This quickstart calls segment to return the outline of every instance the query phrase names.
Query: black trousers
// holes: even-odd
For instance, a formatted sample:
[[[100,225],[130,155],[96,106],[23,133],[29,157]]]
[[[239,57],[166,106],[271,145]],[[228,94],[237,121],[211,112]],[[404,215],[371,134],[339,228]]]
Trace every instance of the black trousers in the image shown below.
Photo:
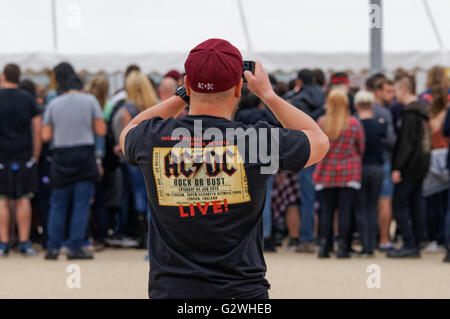
[[[395,217],[401,231],[405,249],[419,249],[420,242],[423,241],[425,225],[425,204],[422,195],[422,180],[403,180],[395,186],[393,200],[393,206]]]
[[[321,239],[326,239],[327,243],[331,245],[333,233],[333,222],[334,212],[338,209],[339,238],[348,244],[348,239],[350,234],[350,230],[352,213],[352,205],[356,195],[357,195],[358,191],[352,188],[346,187],[338,187],[334,188],[326,188],[321,191],[322,201],[321,199],[322,207],[319,219],[320,235]]]
[[[431,195],[425,198],[426,206],[426,221],[427,239],[430,241],[437,241],[438,244],[443,244],[445,241],[445,218],[447,213],[448,205],[448,190],[444,190],[444,191]]]
[[[383,167],[376,165],[363,166],[362,175],[362,185],[360,194],[361,196],[359,213],[361,224],[361,234],[363,249],[366,253],[373,253],[376,245],[376,241],[378,230],[377,205],[381,190],[383,178]]]

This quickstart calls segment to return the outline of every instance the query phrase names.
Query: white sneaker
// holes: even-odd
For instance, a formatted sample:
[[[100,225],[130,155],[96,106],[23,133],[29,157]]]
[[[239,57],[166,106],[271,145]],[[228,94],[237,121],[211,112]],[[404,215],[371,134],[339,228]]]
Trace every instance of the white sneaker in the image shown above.
[[[433,253],[437,252],[439,248],[436,241],[433,241],[429,243],[423,248],[423,252],[428,253]]]
[[[34,249],[30,247],[20,251],[20,253],[24,256],[37,256],[38,254],[38,252]]]
[[[132,248],[138,246],[138,242],[135,240],[129,237],[124,237],[121,241],[121,246],[124,248]]]

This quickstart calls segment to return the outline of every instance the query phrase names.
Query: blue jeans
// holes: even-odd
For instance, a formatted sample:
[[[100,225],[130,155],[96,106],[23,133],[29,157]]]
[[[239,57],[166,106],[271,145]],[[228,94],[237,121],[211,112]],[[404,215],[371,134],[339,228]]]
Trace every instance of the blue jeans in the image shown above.
[[[140,168],[141,167],[126,164],[128,175],[130,179],[132,192],[133,192],[133,196],[134,206],[136,210],[140,213],[144,213],[147,209],[147,198],[145,182],[144,177]]]
[[[394,184],[392,180],[391,173],[391,164],[388,162],[383,164],[383,175],[384,173],[382,184],[381,192],[380,197],[383,198],[392,198],[394,191]]]
[[[302,169],[298,175],[299,181],[300,199],[301,203],[300,208],[301,221],[300,236],[301,242],[312,242],[314,239],[314,215],[315,211],[314,209],[315,193],[313,177],[313,173],[315,168],[315,165]]]
[[[266,195],[263,213],[263,228],[264,238],[269,238],[271,237],[272,229],[272,222],[271,201],[271,195],[273,183],[273,175],[269,177],[269,178],[266,182]]]
[[[68,244],[70,250],[80,250],[84,239],[89,220],[90,208],[90,200],[94,197],[95,184],[88,181],[80,181],[62,188],[53,189],[50,198],[50,210],[48,224],[48,249],[56,250],[60,248],[61,243],[64,239],[66,216],[70,207],[72,207],[72,214],[70,224],[70,228]]]
[[[140,167],[127,164],[122,164],[123,188],[122,197],[123,195],[122,202],[121,213],[118,217],[116,232],[121,235],[125,235],[127,231],[127,224],[129,213],[129,202],[130,196],[132,197],[134,209],[139,213],[144,213],[148,212],[147,196],[146,193],[145,181]]]

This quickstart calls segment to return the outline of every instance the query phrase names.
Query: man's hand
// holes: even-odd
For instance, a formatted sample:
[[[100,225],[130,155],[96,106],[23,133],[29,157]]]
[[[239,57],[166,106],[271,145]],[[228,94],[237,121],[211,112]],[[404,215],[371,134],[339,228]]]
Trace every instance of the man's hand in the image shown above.
[[[101,162],[99,163],[97,163],[97,169],[100,177],[103,177],[104,175],[104,170],[102,165]]]
[[[255,65],[255,71],[253,75],[250,71],[244,71],[244,75],[247,81],[247,86],[249,90],[262,100],[265,101],[273,95],[275,95],[267,73],[264,71],[260,62],[256,60]]]
[[[120,156],[122,154],[122,150],[120,146],[121,145],[116,145],[113,147],[113,151],[115,155]]]
[[[402,180],[401,176],[401,172],[399,170],[396,170],[392,171],[392,179],[395,184],[397,184],[401,182]]]
[[[327,154],[329,147],[329,140],[327,136],[312,118],[303,112],[276,95],[272,88],[268,75],[263,69],[261,63],[257,61],[255,64],[255,71],[253,75],[250,71],[245,71],[244,75],[248,83],[248,89],[261,99],[269,108],[285,128],[303,131],[309,140],[310,146],[310,152],[308,160],[305,167],[311,166],[321,160]]]

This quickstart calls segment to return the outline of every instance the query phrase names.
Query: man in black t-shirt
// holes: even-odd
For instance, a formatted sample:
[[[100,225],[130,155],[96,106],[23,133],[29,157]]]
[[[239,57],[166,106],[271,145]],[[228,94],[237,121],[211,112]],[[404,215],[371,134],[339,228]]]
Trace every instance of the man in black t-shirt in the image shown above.
[[[24,255],[35,255],[36,253],[31,247],[29,239],[31,219],[31,209],[30,200],[37,188],[37,178],[36,163],[39,158],[41,146],[40,136],[41,118],[38,107],[31,95],[18,87],[20,75],[20,68],[14,64],[7,64],[4,69],[1,78],[0,103],[0,230],[0,256],[8,256],[9,244],[9,201],[13,199],[17,211],[16,218],[18,226],[19,244],[19,251]]]
[[[326,136],[309,116],[278,97],[273,91],[268,76],[257,61],[254,74],[245,72],[249,90],[259,97],[271,110],[285,128],[279,129],[265,122],[259,122],[252,126],[230,120],[235,106],[241,96],[243,63],[239,50],[226,41],[219,39],[210,39],[200,44],[191,51],[185,63],[185,86],[177,90],[177,95],[139,114],[123,131],[120,138],[121,147],[129,163],[140,166],[144,174],[151,211],[149,249],[150,265],[149,298],[268,298],[269,284],[265,278],[266,266],[263,255],[263,238],[262,217],[265,195],[265,181],[278,169],[296,172],[319,161],[327,153],[329,141]],[[178,119],[174,117],[186,107],[190,98],[189,115]]]

